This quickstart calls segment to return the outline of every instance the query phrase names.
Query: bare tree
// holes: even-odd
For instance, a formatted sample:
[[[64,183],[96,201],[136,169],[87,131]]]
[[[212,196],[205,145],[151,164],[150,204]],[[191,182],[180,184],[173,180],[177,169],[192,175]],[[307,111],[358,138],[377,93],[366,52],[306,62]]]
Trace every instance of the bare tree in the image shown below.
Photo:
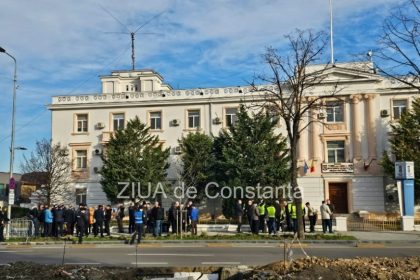
[[[288,43],[288,53],[284,56],[280,55],[280,51],[270,47],[263,56],[265,62],[270,70],[270,74],[261,75],[257,77],[260,81],[271,86],[254,86],[254,90],[260,91],[264,92],[264,106],[275,112],[285,124],[290,150],[290,182],[293,196],[297,211],[297,217],[302,217],[302,201],[301,190],[297,183],[298,173],[298,155],[297,151],[301,132],[309,126],[312,122],[317,121],[316,117],[316,113],[323,105],[322,99],[333,97],[337,92],[337,88],[336,83],[329,88],[325,87],[325,91],[322,95],[316,94],[312,91],[325,80],[327,74],[324,72],[332,66],[328,64],[320,65],[314,65],[320,62],[328,41],[326,34],[322,32],[314,33],[310,30],[305,31],[298,30],[287,37]],[[298,238],[304,238],[304,231],[302,219],[298,219]]]
[[[24,173],[32,173],[41,177],[42,184],[41,191],[41,197],[47,204],[61,202],[65,201],[71,197],[71,192],[68,187],[71,180],[71,163],[69,156],[68,149],[59,143],[53,144],[49,141],[45,139],[37,141],[35,151],[32,152],[29,158],[24,157],[24,161],[22,164],[21,168]]]
[[[420,93],[420,82],[419,84],[420,71],[420,4],[418,0],[407,0],[393,12],[383,23],[383,34],[379,42],[381,47],[377,55],[383,64],[379,68],[381,73],[411,87],[416,88]]]

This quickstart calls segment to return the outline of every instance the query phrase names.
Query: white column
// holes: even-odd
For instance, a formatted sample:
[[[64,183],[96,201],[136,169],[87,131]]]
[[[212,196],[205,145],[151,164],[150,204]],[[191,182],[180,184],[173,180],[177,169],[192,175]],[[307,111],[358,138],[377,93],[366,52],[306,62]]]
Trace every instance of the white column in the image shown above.
[[[375,110],[374,101],[375,95],[371,94],[365,94],[365,98],[367,103],[367,128],[366,133],[368,140],[368,153],[369,159],[377,158],[376,155],[376,137]]]
[[[299,130],[300,129],[301,130],[300,137],[298,144],[298,160],[307,160],[308,158],[308,131],[309,127],[304,128],[308,123],[308,119],[306,114],[305,114],[300,122]]]
[[[313,121],[314,120],[311,125],[312,130],[311,141],[312,142],[311,144],[313,148],[312,151],[312,156],[313,160],[318,160],[318,162],[321,158],[320,153],[321,155],[320,135],[320,130],[319,128],[320,124],[316,121],[317,117],[317,113],[315,109],[313,109],[311,113],[313,117]]]
[[[353,95],[352,97],[351,95],[352,110],[352,114],[353,124],[352,128],[353,134],[353,159],[360,160],[362,159],[361,150],[361,129],[360,116],[362,115],[360,110],[361,104],[360,105],[361,96],[359,95]]]

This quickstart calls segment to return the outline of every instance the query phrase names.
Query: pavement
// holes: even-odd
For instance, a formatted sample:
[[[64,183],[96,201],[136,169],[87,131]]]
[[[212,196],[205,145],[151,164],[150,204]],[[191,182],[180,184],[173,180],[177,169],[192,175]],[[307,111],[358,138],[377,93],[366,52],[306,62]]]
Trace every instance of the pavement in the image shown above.
[[[392,244],[362,244],[365,246],[355,246],[351,244],[312,244],[295,245],[286,251],[282,243],[275,244],[225,243],[190,244],[156,244],[127,245],[117,244],[100,244],[64,245],[45,245],[41,246],[21,245],[12,245],[0,246],[0,266],[19,261],[25,261],[46,264],[86,265],[117,266],[170,267],[214,266],[263,265],[284,260],[285,253],[295,259],[308,256],[325,257],[333,259],[338,258],[375,257],[397,257],[420,256],[420,245],[407,245],[403,246]]]

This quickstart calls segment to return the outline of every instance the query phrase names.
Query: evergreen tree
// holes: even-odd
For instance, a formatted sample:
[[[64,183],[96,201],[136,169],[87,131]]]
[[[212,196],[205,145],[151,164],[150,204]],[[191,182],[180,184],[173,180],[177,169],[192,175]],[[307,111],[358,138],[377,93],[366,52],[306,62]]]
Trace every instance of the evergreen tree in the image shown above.
[[[179,141],[182,152],[181,156],[182,166],[182,170],[181,174],[182,180],[185,184],[186,187],[194,186],[197,190],[197,199],[201,199],[204,197],[206,184],[212,179],[212,168],[214,164],[214,157],[212,153],[213,141],[212,137],[199,132],[190,133]]]
[[[416,203],[420,204],[420,98],[417,98],[413,103],[412,109],[403,114],[399,122],[391,124],[391,138],[390,136],[391,151],[394,155],[396,161],[413,161],[415,166],[415,191]],[[394,163],[385,151],[381,164],[384,168],[385,171],[389,176],[394,177]]]
[[[217,180],[221,186],[225,184],[231,187],[238,186],[244,187],[249,186],[256,187],[258,184],[263,187],[268,186],[274,187],[282,185],[288,181],[290,177],[288,170],[289,166],[289,160],[287,142],[283,136],[274,132],[279,119],[274,119],[265,112],[262,111],[251,116],[247,112],[245,107],[241,104],[237,117],[237,122],[227,130],[222,130],[219,136],[215,141],[214,149],[217,162],[218,177]],[[224,210],[224,214],[228,217],[232,216],[232,200],[225,201]]]
[[[152,192],[157,183],[166,181],[166,171],[170,165],[167,161],[169,154],[169,148],[164,150],[162,144],[159,140],[159,136],[149,134],[149,128],[136,117],[129,121],[125,129],[116,131],[110,140],[106,147],[106,152],[102,155],[103,166],[100,173],[102,176],[101,183],[104,191],[110,201],[114,202],[121,201],[117,197],[125,185],[117,184],[120,182],[140,183],[142,189],[147,188],[149,181],[152,185]],[[124,195],[132,197],[131,188],[128,188]]]

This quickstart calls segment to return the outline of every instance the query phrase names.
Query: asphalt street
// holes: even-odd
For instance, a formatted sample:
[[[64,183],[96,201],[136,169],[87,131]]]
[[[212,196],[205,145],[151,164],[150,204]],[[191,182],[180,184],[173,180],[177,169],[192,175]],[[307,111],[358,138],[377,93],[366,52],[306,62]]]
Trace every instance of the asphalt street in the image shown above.
[[[277,261],[282,261],[284,257],[284,250],[283,246],[276,244],[215,244],[161,244],[157,246],[153,244],[147,244],[137,247],[133,245],[67,245],[64,260],[64,264],[75,265],[133,266],[150,266],[154,267],[169,266],[216,266],[239,265],[262,265]],[[354,247],[354,245],[329,244],[305,244],[303,248],[309,256],[335,258],[374,257],[420,256],[420,245],[386,246],[379,244],[366,244],[360,247]],[[52,245],[48,246],[0,246],[0,265],[5,265],[18,261],[27,261],[45,264],[61,264],[63,259],[63,245]],[[306,256],[299,247],[292,247],[292,258],[302,258]]]

